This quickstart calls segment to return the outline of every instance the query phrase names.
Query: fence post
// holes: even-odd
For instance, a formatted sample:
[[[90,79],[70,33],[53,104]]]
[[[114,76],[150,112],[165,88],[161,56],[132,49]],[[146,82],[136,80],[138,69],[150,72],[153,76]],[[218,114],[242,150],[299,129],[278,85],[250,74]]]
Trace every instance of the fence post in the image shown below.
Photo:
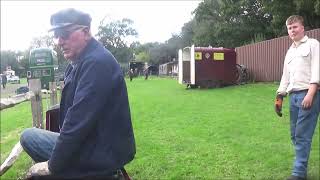
[[[62,91],[64,87],[64,81],[60,81],[60,90]]]
[[[62,93],[64,86],[64,81],[60,81],[59,85],[60,89],[59,88],[60,92],[59,102],[61,102]]]
[[[51,107],[57,104],[58,103],[57,100],[57,91],[56,82],[49,82],[49,89],[51,93],[50,94],[50,105]]]
[[[31,105],[33,120],[33,127],[35,127],[43,129],[43,109],[42,105],[41,88],[41,84],[40,79],[30,79],[29,82],[29,90],[33,92],[30,101],[31,99]]]

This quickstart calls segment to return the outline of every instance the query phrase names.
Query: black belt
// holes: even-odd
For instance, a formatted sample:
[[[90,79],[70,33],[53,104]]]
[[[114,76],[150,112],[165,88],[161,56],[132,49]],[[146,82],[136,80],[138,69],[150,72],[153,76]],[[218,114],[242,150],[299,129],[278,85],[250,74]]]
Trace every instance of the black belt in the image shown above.
[[[303,90],[299,90],[290,92],[290,94],[294,93],[307,92],[308,90],[309,89],[305,89]]]
[[[288,94],[297,93],[304,92],[308,92],[308,89],[304,89],[304,90],[293,91]],[[320,89],[318,89],[317,92],[320,93]]]

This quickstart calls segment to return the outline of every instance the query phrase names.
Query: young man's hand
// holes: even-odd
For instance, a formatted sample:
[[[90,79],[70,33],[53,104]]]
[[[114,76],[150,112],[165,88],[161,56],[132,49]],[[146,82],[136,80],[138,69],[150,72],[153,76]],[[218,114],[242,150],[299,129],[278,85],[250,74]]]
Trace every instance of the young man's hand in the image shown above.
[[[309,109],[311,108],[313,103],[313,99],[316,94],[318,90],[318,85],[316,84],[311,84],[306,95],[303,100],[301,104],[303,109]]]
[[[283,96],[279,94],[276,96],[275,103],[275,111],[279,117],[282,117],[282,111],[281,113],[282,110]]]
[[[312,105],[313,101],[313,96],[307,94],[303,100],[301,104],[303,109],[310,109]]]
[[[40,176],[49,175],[50,173],[49,169],[48,168],[48,161],[44,161],[46,162],[37,163],[32,166],[29,170],[27,174],[27,179],[33,176]]]

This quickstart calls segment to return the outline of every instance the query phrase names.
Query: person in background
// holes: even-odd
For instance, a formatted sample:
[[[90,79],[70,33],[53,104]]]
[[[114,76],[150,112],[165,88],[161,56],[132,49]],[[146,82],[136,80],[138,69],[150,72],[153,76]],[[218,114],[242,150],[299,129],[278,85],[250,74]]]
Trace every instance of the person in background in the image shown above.
[[[291,138],[295,151],[295,159],[293,165],[292,175],[286,180],[305,180],[307,177],[307,169],[312,139],[317,123],[320,108],[320,91],[319,93],[320,76],[319,41],[308,37],[304,34],[304,21],[302,17],[297,15],[291,15],[286,21],[286,25],[289,36],[293,42],[286,54],[284,62],[283,73],[279,88],[278,87],[275,103],[275,110],[278,115],[282,116],[281,112],[283,99],[288,93],[290,97],[290,124]]]
[[[7,88],[6,87],[7,79],[7,77],[5,73],[1,75],[1,81],[3,89]]]
[[[130,80],[131,81],[132,81],[134,74],[133,70],[131,68],[128,73]]]
[[[90,15],[75,9],[70,8],[59,11],[51,16],[50,23],[51,23],[55,41],[62,51],[64,56],[69,62],[65,72],[64,81],[64,88],[62,92],[60,107],[59,123],[60,131],[61,132],[57,133],[35,128],[31,128],[24,130],[20,138],[21,145],[26,152],[37,163],[29,169],[28,177],[41,176],[51,176],[57,179],[64,178],[80,179],[85,176],[88,179],[103,179],[107,178],[122,179],[124,175],[121,170],[128,163],[133,160],[136,151],[135,146],[135,142],[131,118],[126,85],[120,66],[112,54],[100,43],[92,37],[90,29],[91,19]]]
[[[147,80],[149,75],[149,68],[146,68],[144,71],[145,80]]]

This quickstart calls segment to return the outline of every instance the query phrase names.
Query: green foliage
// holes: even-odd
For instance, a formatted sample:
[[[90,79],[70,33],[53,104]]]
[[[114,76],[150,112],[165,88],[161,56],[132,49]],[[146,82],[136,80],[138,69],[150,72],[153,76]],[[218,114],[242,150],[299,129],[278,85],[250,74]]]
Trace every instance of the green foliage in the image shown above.
[[[28,56],[25,52],[19,51],[15,51],[8,50],[4,51],[1,51],[1,72],[2,74],[4,70],[5,71],[7,66],[11,66],[11,69],[15,71],[16,75],[21,76],[25,75],[25,71],[27,62],[27,58]]]
[[[271,27],[273,31],[274,35],[274,37],[278,37],[280,36],[287,35],[287,32],[285,24],[286,19],[291,15],[297,14],[303,16],[305,21],[305,29],[308,30],[318,28],[320,27],[320,20],[319,22],[320,16],[320,1],[318,0],[292,0],[288,1],[278,0],[262,0],[263,7],[266,14],[270,16],[272,18]]]
[[[183,48],[183,44],[182,39],[180,35],[173,34],[171,38],[169,39],[164,43],[152,42],[154,43],[144,43],[146,44],[135,43],[134,46],[131,46],[133,49],[135,56],[133,59],[140,61],[148,62],[149,64],[156,65],[162,64],[173,60],[178,58],[178,49]]]
[[[285,25],[285,21],[290,15],[297,14],[304,17],[306,30],[314,29],[320,27],[320,0],[294,0],[290,1],[276,0],[203,0],[194,11],[195,17],[182,27],[181,37],[184,46],[190,46],[191,42],[198,46],[231,47],[236,47],[251,43],[257,34],[261,34],[262,40],[270,39],[288,34],[287,33]],[[189,45],[185,43],[189,41]]]
[[[181,44],[179,44],[183,47],[192,46],[190,45],[194,44],[193,38],[194,36],[195,21],[193,18],[192,20],[184,24],[184,25],[181,29]]]
[[[8,66],[11,66],[13,69],[16,65],[17,67],[17,62],[15,52],[13,51],[1,51],[1,73],[6,70],[7,65]]]
[[[320,27],[320,11],[319,7],[320,1],[318,0],[293,0],[296,9],[296,13],[304,17],[306,29],[312,29]]]
[[[151,64],[157,65],[165,63],[170,61],[171,59],[170,54],[169,50],[170,51],[168,47],[165,43],[162,43],[157,46],[150,48],[151,61]]]
[[[98,39],[116,58],[119,62],[124,63],[129,62],[133,58],[132,56],[133,52],[132,48],[130,48],[133,43],[134,42],[129,42],[128,39],[135,37],[138,35],[137,31],[132,27],[133,23],[133,21],[129,19],[125,18],[124,19],[110,22],[111,23],[105,23],[104,20],[101,21],[99,26],[97,35]]]
[[[260,42],[265,40],[265,36],[261,33],[256,34],[254,35],[254,39],[251,40],[251,44]]]
[[[136,59],[134,60],[146,62],[150,61],[150,54],[146,53],[148,52],[142,51],[144,52],[140,52],[140,53],[136,55]]]
[[[30,49],[44,47],[50,48],[54,48],[55,46],[55,44],[53,40],[53,37],[52,37],[48,35],[44,35],[46,36],[42,36],[33,38],[33,39],[30,45]]]
[[[314,10],[315,8],[315,13],[316,15],[320,15],[320,0],[316,0],[315,3]]]
[[[20,52],[17,53],[18,57],[19,57],[18,61],[19,65],[19,67],[16,71],[20,78],[26,77],[27,75],[27,73],[26,72],[29,66],[29,52],[27,49],[26,51]]]
[[[186,90],[184,85],[178,84],[176,80],[151,76],[150,79],[136,78],[131,82],[127,79],[127,85],[132,118],[136,141],[137,151],[135,159],[125,167],[130,175],[135,179],[248,179],[271,179],[278,180],[283,179],[290,175],[294,154],[294,150],[290,140],[289,127],[289,109],[288,99],[284,99],[283,117],[279,118],[275,115],[273,107],[274,93],[279,85],[274,83],[258,84],[250,84],[214,89],[200,89]],[[31,117],[30,102],[26,102],[12,108],[1,111],[1,158],[2,162],[18,139],[23,129],[31,126]],[[313,140],[308,169],[308,179],[317,179],[319,175],[319,128],[317,128]],[[30,159],[24,153],[16,163],[1,179],[18,179],[31,165]]]
[[[269,27],[271,20],[269,16],[266,16],[263,10],[263,6],[260,1],[256,0],[207,0],[202,2],[201,2],[195,11],[195,19],[196,21],[194,29],[194,37],[193,39],[196,45],[201,46],[207,46],[209,45],[217,47],[236,47],[240,46],[254,38],[254,34],[263,33],[265,37],[269,38],[273,36]]]

